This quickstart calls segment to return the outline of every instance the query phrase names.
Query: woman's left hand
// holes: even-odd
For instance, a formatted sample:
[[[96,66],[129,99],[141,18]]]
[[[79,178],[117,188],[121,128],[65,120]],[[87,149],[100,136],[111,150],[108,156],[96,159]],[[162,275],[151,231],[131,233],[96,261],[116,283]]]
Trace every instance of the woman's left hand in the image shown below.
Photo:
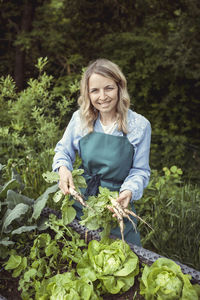
[[[132,192],[129,190],[126,190],[122,191],[119,195],[119,196],[116,200],[123,208],[127,208],[132,197]]]
[[[119,195],[119,196],[116,200],[120,205],[121,206],[123,207],[121,208],[127,208],[132,197],[132,192],[129,190],[126,190],[122,191]],[[113,210],[112,207],[109,206],[108,208],[113,214],[114,212],[113,217],[116,217],[116,215]]]

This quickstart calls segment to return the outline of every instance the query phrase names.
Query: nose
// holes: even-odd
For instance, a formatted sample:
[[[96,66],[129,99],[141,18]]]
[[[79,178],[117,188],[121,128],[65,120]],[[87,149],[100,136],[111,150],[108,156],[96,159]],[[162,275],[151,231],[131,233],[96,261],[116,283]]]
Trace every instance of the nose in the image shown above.
[[[104,89],[100,89],[99,99],[100,98],[102,100],[104,100],[106,98],[106,94]]]

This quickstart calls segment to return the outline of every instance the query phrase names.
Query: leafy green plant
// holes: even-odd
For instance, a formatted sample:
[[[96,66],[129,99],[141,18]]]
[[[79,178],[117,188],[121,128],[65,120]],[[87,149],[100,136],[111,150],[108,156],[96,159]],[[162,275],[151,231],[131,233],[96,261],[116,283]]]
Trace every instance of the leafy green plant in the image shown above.
[[[109,211],[107,207],[110,203],[110,199],[109,197],[117,198],[118,194],[118,192],[113,192],[106,188],[100,187],[99,188],[99,192],[97,196],[90,196],[87,201],[88,205],[93,208],[91,210],[87,208],[83,208],[83,215],[81,218],[80,224],[87,227],[89,230],[93,230],[102,229],[102,231],[100,234],[102,238],[105,237],[109,237],[110,231],[112,227],[116,227],[118,225],[117,220],[112,217],[112,213]]]
[[[27,266],[27,258],[25,257],[19,256],[21,255],[16,255],[15,251],[11,251],[10,254],[10,256],[8,260],[5,265],[5,270],[13,270],[12,276],[15,278],[15,277],[19,277],[23,270],[25,270]]]
[[[183,274],[180,267],[173,261],[166,258],[159,258],[149,267],[145,265],[142,275],[140,283],[140,294],[145,296],[146,300],[160,299],[171,300],[199,300],[198,295],[196,290],[190,282],[191,276]]]
[[[74,203],[74,201],[69,194],[64,196],[61,190],[56,191],[56,192],[53,197],[53,201],[57,204],[60,204],[60,209],[62,213],[62,218],[65,225],[66,225],[72,222],[76,215],[76,210],[72,207]],[[86,182],[83,176],[82,175],[84,171],[83,169],[78,169],[74,168],[72,172],[73,181],[75,186],[76,191],[79,193],[81,192],[81,188],[85,188],[86,186]],[[55,172],[51,172],[47,171],[49,172],[43,173],[43,178],[49,183],[58,182],[59,178],[59,174]],[[40,211],[44,207],[46,203],[45,203],[42,198],[42,208],[40,204],[39,205],[39,209]],[[57,183],[55,186],[56,186],[58,190],[58,187]],[[76,162],[76,163],[78,167],[78,163]]]
[[[9,179],[12,168],[15,167],[25,184],[25,188],[24,193],[30,197],[36,198],[45,191],[48,185],[43,180],[42,175],[46,170],[51,169],[53,154],[54,156],[54,148],[58,140],[67,124],[71,114],[72,106],[74,102],[74,94],[78,89],[76,77],[70,80],[65,87],[65,91],[61,91],[55,82],[53,76],[47,74],[44,70],[48,64],[48,59],[46,58],[39,58],[36,67],[39,75],[35,78],[30,78],[27,83],[27,87],[22,91],[18,92],[16,89],[14,80],[9,76],[0,78],[0,104],[3,109],[0,113],[1,121],[0,137],[1,145],[0,149],[1,159],[1,163],[6,165],[8,176]]]
[[[9,254],[9,259],[4,263],[5,269],[12,272],[12,277],[19,277],[19,287],[22,292],[22,299],[58,299],[59,295],[63,297],[81,297],[87,294],[89,300],[101,299],[100,294],[110,293],[114,294],[126,292],[134,283],[134,278],[139,272],[139,261],[137,256],[133,253],[128,245],[119,240],[114,241],[106,239],[107,234],[104,234],[101,242],[91,241],[87,247],[85,241],[67,225],[74,219],[76,212],[72,206],[74,201],[60,193],[57,182],[59,178],[58,174],[53,172],[47,172],[42,175],[49,184],[55,183],[47,188],[45,192],[35,200],[29,198],[22,194],[24,185],[18,174],[13,170],[12,179],[0,187],[0,207],[2,234],[0,242],[0,249],[5,259]],[[112,214],[108,211],[107,206],[110,201],[109,197],[117,197],[118,192],[112,192],[105,188],[100,187],[100,194],[96,197],[89,197],[88,202],[93,208],[92,210],[85,209],[82,221],[90,230],[106,227],[105,233],[109,233],[111,226],[115,226]],[[156,199],[157,192],[165,201],[168,194],[166,187],[170,187],[171,195],[175,197],[180,190],[182,170],[174,166],[169,169],[164,167],[164,176],[159,176],[157,172],[149,187],[150,197],[143,207],[148,212],[152,205],[151,201]],[[78,159],[72,173],[74,182],[77,190],[86,187],[82,169],[75,169],[81,165]],[[61,211],[63,217],[59,219],[52,214],[47,218],[40,217],[45,205],[54,203]],[[152,243],[159,237],[154,233]],[[66,280],[68,282],[67,287],[62,283]],[[75,276],[75,268],[80,277]],[[5,167],[1,165],[1,169],[5,171]],[[184,206],[181,213],[185,213]],[[44,230],[39,235],[39,230]]]
[[[13,270],[13,277],[17,277],[20,276],[19,287],[22,291],[22,299],[41,299],[39,298],[35,298],[35,293],[39,294],[39,290],[44,291],[44,281],[60,273],[71,271],[73,263],[78,263],[82,256],[82,249],[86,247],[84,240],[80,239],[79,234],[64,225],[62,219],[58,219],[53,215],[51,215],[47,224],[50,230],[49,233],[45,232],[37,235],[34,240],[28,256],[23,256],[23,253],[17,255],[15,250],[12,250],[9,260],[4,264],[6,270]],[[54,278],[49,281],[54,283]]]
[[[37,300],[51,299],[60,300],[73,300],[77,299],[82,300],[99,300],[103,299],[94,291],[94,288],[92,282],[86,278],[82,277],[77,277],[72,270],[71,272],[67,272],[62,274],[58,274],[46,280],[43,280],[39,289],[37,287],[35,298]]]
[[[139,273],[139,260],[137,256],[133,252],[130,248],[128,244],[124,244],[121,240],[107,240],[107,244],[104,239],[103,243],[95,240],[92,240],[88,245],[88,250],[84,254],[81,261],[77,265],[77,271],[80,276],[85,276],[97,285],[101,292],[101,294],[108,293],[115,294],[124,292],[128,290],[134,283],[135,276]]]
[[[48,187],[43,194],[42,194],[36,199],[32,199],[24,195],[23,194],[25,186],[21,178],[14,168],[13,170],[11,180],[0,186],[0,213],[1,217],[0,222],[1,229],[0,236],[0,255],[3,259],[7,257],[9,252],[9,248],[14,247],[15,244],[18,243],[18,250],[20,251],[20,247],[25,249],[24,244],[31,245],[31,233],[38,231],[45,230],[47,227],[45,222],[49,219],[42,215],[42,211],[46,207],[47,203],[53,208],[52,201],[56,204],[60,201],[60,205],[59,207],[62,213],[62,220],[65,226],[66,225],[72,222],[76,215],[76,211],[72,206],[75,201],[70,199],[69,195],[64,196],[59,189],[57,184],[59,177],[57,173],[49,172],[44,173],[43,176],[48,183],[54,183],[53,185]],[[73,179],[77,190],[80,191],[80,188],[87,186],[82,174],[83,170],[75,168],[72,173]],[[6,172],[6,167],[1,164],[1,170],[2,174]],[[74,167],[79,166],[80,161],[77,159]],[[21,246],[18,241],[21,236]]]
[[[164,175],[155,170],[153,170],[151,179],[149,185],[145,191],[143,198],[135,203],[136,210],[138,214],[151,224],[154,230],[150,231],[143,224],[139,224],[139,230],[141,233],[143,247],[162,255],[179,261],[187,265],[190,265],[196,269],[199,269],[200,265],[200,255],[199,251],[200,247],[199,240],[200,240],[199,229],[199,217],[198,213],[200,202],[200,191],[197,185],[185,184],[182,181],[182,170],[173,165],[171,168],[163,167]]]
[[[23,195],[22,192],[24,187],[20,178],[14,171],[11,178],[11,179],[3,185],[0,186],[0,214],[1,218],[0,225],[1,230],[0,233],[0,257],[4,258],[8,255],[8,251],[9,247],[13,247],[18,241],[17,237],[21,236],[25,233],[32,232],[38,228],[38,224],[31,221],[31,217],[32,213],[34,200],[28,197]]]

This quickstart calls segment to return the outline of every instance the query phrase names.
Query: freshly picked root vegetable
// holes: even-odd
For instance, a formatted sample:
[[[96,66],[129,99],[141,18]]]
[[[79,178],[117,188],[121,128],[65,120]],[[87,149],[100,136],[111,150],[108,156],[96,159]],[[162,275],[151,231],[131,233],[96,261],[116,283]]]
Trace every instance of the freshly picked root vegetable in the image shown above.
[[[116,214],[117,220],[119,224],[120,231],[123,243],[124,241],[125,243],[124,237],[124,233],[123,235],[124,231],[124,225],[123,218],[122,216],[116,208],[117,207],[111,206],[108,205],[107,208],[111,210],[114,210],[112,211]],[[131,221],[132,223],[132,220]],[[135,227],[135,224],[134,225]]]
[[[75,199],[76,200],[82,205],[85,207],[90,208],[88,209],[92,209],[83,199],[83,198],[80,193],[77,192],[77,191],[70,187],[69,190],[70,193]]]
[[[145,221],[142,218],[137,215],[132,211],[126,208],[123,208],[120,204],[120,203],[116,201],[117,200],[109,196],[112,205],[108,205],[107,208],[113,211],[117,218],[119,225],[122,238],[123,243],[124,241],[124,227],[123,218],[127,218],[132,224],[135,231],[137,232],[136,226],[134,222],[131,218],[130,215],[138,219],[144,223],[148,226],[153,230],[151,226]]]
[[[124,223],[123,218],[127,218],[132,224],[132,225],[137,233],[135,222],[131,219],[130,215],[140,220],[152,229],[150,225],[147,223],[140,217],[130,210],[121,206],[116,200],[119,196],[119,193],[116,191],[110,191],[108,188],[99,186],[99,194],[96,196],[90,196],[87,201],[90,208],[84,207],[83,210],[83,215],[81,218],[80,224],[86,227],[91,230],[103,229],[100,234],[101,238],[109,237],[111,229],[119,225],[122,240],[124,243]],[[113,218],[111,211],[116,215],[116,218]]]

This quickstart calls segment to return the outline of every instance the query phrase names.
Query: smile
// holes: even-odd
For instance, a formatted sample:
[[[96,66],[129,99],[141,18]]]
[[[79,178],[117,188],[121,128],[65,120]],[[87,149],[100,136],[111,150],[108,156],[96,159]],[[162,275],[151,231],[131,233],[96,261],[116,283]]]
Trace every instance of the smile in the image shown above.
[[[100,105],[108,104],[112,101],[111,100],[107,100],[109,101],[99,102],[97,103]]]

